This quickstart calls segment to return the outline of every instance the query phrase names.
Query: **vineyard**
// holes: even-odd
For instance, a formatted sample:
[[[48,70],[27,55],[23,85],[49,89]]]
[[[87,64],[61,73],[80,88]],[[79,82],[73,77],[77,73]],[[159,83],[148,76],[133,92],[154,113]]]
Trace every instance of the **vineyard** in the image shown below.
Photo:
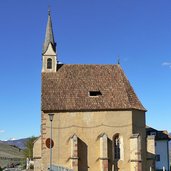
[[[24,158],[23,151],[20,149],[14,146],[11,146],[7,144],[5,144],[1,142],[0,143],[0,166],[1,168],[8,167],[13,167],[17,165],[22,163]]]

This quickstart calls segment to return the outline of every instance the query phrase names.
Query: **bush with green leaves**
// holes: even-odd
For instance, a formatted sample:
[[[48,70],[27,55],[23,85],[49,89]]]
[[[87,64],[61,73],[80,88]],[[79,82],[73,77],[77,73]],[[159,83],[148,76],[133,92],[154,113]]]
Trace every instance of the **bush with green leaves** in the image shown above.
[[[25,143],[25,147],[26,147],[23,151],[25,158],[31,159],[32,161],[33,157],[33,147],[34,143],[33,145],[34,141],[38,138],[33,136],[29,138]]]

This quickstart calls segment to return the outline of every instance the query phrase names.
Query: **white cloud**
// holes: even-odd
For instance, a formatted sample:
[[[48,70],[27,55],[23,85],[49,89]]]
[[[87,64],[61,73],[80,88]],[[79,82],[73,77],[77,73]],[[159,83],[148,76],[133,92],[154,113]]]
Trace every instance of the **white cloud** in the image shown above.
[[[4,130],[0,130],[0,133],[4,133],[6,131]]]
[[[5,141],[12,141],[17,139],[15,138],[11,138],[4,140]]]
[[[162,66],[169,66],[170,67],[171,66],[171,62],[164,62],[163,61]]]
[[[167,67],[171,68],[171,62],[163,62],[162,65],[163,67]]]

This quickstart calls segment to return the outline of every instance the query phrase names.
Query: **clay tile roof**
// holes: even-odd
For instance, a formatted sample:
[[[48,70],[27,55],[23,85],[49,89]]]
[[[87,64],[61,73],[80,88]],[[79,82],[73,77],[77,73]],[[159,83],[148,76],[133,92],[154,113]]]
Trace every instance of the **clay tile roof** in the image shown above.
[[[141,103],[137,97],[134,91],[124,73],[120,66],[121,65],[63,65],[59,67],[57,73],[42,73],[42,107],[41,105],[43,111],[59,111],[96,110],[124,110],[135,109],[139,110],[146,111],[146,110]],[[92,95],[92,97],[90,92],[97,94],[97,96]]]

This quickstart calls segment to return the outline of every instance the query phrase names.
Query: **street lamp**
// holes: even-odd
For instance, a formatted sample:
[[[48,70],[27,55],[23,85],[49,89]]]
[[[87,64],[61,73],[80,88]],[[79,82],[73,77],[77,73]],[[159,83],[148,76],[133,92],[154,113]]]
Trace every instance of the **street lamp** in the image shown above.
[[[52,123],[54,115],[55,114],[49,113],[48,116],[49,114],[49,119],[51,124],[50,131],[50,171],[52,171]]]

